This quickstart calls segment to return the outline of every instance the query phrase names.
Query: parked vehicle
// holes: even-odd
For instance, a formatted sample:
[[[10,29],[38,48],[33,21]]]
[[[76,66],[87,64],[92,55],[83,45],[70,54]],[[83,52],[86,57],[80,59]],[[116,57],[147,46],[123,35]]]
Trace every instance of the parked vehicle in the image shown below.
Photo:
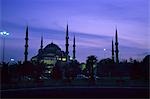
[[[80,74],[81,75],[77,75],[76,79],[80,79],[78,80],[84,79],[88,79],[88,77],[84,75]]]

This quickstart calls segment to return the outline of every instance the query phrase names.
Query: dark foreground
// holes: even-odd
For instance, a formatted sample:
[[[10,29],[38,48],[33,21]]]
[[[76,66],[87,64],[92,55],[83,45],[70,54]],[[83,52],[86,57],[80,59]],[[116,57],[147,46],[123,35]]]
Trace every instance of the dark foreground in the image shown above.
[[[1,97],[4,98],[49,98],[79,98],[98,98],[96,97],[103,98],[148,98],[149,96],[149,90],[148,88],[138,87],[139,88],[135,87],[43,87],[41,88],[30,88],[18,89],[2,90],[1,93]]]

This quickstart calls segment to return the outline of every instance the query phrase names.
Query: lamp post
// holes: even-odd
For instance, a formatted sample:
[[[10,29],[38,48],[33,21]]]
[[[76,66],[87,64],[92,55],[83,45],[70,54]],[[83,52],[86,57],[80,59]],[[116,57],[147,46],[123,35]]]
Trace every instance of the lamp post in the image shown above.
[[[3,42],[3,47],[2,58],[2,62],[6,61],[5,60],[5,37],[9,35],[9,33],[5,31],[1,31],[0,34],[1,36],[2,34]]]

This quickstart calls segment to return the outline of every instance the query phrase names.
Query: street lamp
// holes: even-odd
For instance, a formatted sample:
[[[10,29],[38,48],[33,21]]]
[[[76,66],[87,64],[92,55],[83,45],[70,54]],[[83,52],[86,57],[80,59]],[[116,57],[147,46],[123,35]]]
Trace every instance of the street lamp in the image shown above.
[[[9,33],[5,31],[1,31],[0,34],[1,36],[2,34],[3,40],[3,53],[2,51],[3,55],[2,58],[2,62],[6,61],[5,60],[5,37],[9,35]]]

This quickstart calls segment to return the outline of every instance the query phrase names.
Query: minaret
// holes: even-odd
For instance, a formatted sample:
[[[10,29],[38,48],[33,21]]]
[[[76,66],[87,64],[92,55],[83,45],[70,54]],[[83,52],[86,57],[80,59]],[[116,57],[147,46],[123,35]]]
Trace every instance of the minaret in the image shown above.
[[[43,50],[43,36],[41,36],[41,43],[39,51],[39,54],[40,56]]]
[[[75,44],[75,37],[74,35],[73,44],[73,59],[74,61],[76,57],[75,56],[75,51],[76,53],[75,49],[76,45]]]
[[[25,49],[24,56],[25,54],[24,62],[27,62],[28,58],[28,26],[26,27],[26,31],[25,44]]]
[[[40,48],[38,52],[39,52],[38,55],[38,61],[40,61],[42,57],[41,54],[42,56],[43,48],[43,36],[41,36],[41,43]]]
[[[40,48],[42,51],[43,47],[43,34],[41,37],[41,44]]]
[[[119,42],[118,44],[118,39],[117,28],[116,28],[115,41],[116,51],[115,49],[116,57],[116,63],[119,63],[118,52],[119,54],[118,46]]]
[[[69,51],[69,47],[68,49],[69,45],[69,41],[68,43],[69,38],[68,33],[68,25],[67,23],[66,35],[66,60],[68,63],[69,57],[68,58]]]
[[[113,39],[112,42],[112,60],[114,63],[114,48]]]

